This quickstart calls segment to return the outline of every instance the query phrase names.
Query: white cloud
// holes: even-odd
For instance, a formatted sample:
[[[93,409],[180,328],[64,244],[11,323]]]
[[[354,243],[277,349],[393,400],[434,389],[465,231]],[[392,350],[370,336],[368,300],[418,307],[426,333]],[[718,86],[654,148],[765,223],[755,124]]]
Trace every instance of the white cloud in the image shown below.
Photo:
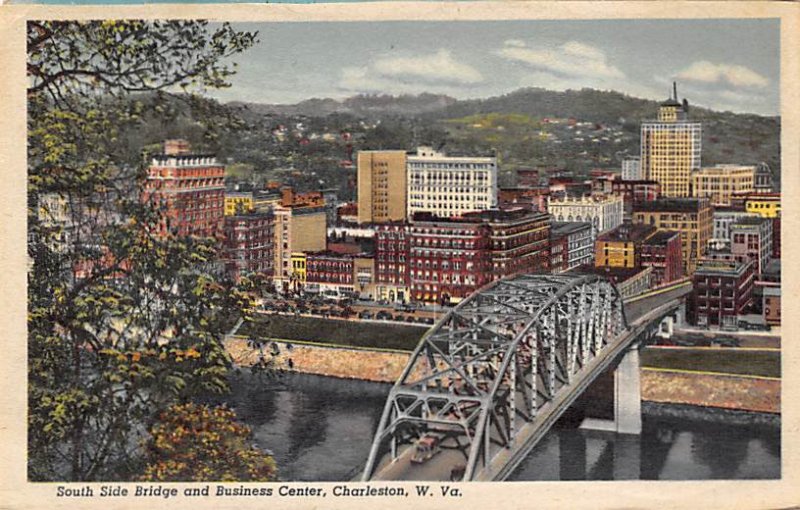
[[[763,88],[769,85],[769,79],[746,67],[737,65],[717,64],[705,60],[695,62],[685,69],[677,74],[677,78],[683,80],[706,83],[721,83],[730,85],[736,87],[744,87]]]
[[[442,91],[460,87],[476,85],[485,81],[483,75],[474,67],[456,60],[448,49],[440,49],[437,53],[412,56],[385,56],[377,59],[368,65],[359,67],[347,67],[342,69],[339,85],[339,89],[361,92],[411,93],[426,91]]]
[[[576,41],[570,41],[556,48],[544,48],[540,49],[529,47],[520,40],[506,40],[503,48],[495,53],[506,59],[524,64],[542,72],[552,73],[568,78],[621,79],[626,75],[619,69],[608,62],[605,52],[595,47]]]

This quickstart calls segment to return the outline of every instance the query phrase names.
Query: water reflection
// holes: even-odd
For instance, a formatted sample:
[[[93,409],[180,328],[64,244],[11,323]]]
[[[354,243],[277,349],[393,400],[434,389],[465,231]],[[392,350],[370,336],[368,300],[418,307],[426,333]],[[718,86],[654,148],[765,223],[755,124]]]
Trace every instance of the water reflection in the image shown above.
[[[759,426],[733,426],[718,422],[652,418],[644,416],[642,436],[628,436],[575,428],[564,422],[545,436],[512,476],[512,480],[618,480],[628,479],[661,480],[780,478],[780,432],[777,427]],[[236,410],[239,417],[253,428],[256,442],[274,452],[283,480],[330,481],[351,479],[362,470],[390,386],[318,377],[289,375],[277,380],[258,380],[251,374],[244,373],[232,380],[233,393],[224,400]]]

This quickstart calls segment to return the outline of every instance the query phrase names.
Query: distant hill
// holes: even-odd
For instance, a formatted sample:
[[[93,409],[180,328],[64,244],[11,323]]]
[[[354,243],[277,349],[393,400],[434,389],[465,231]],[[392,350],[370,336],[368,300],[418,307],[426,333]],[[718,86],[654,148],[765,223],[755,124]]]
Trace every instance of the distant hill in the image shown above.
[[[254,113],[290,116],[298,116],[321,117],[336,113],[341,114],[349,114],[360,117],[380,117],[388,115],[399,116],[411,116],[440,111],[459,101],[446,95],[426,94],[419,95],[402,95],[398,96],[384,95],[358,95],[342,100],[312,98],[293,105],[283,105],[252,103],[233,102],[227,103],[232,106],[246,106]]]
[[[460,149],[475,143],[482,150],[490,146],[497,146],[497,139],[514,137],[514,140],[501,140],[507,154],[522,162],[530,159],[524,152],[531,134],[507,133],[489,136],[484,133],[455,133],[452,127],[453,120],[497,114],[526,116],[531,119],[558,118],[574,118],[579,121],[618,128],[624,133],[620,144],[613,148],[616,153],[634,154],[638,152],[638,138],[641,121],[656,117],[659,101],[637,98],[619,92],[584,89],[559,92],[538,88],[524,88],[504,95],[482,99],[458,100],[448,96],[431,94],[391,96],[387,95],[358,95],[343,100],[325,99],[310,99],[294,105],[277,105],[237,103],[256,115],[324,117],[334,114],[345,114],[371,121],[397,119],[404,119],[419,128],[447,129],[450,142],[457,142]],[[766,161],[774,171],[776,181],[780,181],[780,118],[728,112],[720,112],[692,105],[690,101],[690,118],[703,122],[703,164],[736,163],[751,164]],[[583,148],[568,144],[545,147],[549,160],[571,160],[576,157],[574,151],[583,152]],[[602,164],[614,155],[611,146],[600,149],[589,164]]]

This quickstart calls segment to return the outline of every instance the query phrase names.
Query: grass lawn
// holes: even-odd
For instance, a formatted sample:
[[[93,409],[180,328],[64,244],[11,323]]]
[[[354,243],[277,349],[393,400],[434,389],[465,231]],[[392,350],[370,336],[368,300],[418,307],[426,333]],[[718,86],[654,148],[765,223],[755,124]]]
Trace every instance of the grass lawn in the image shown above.
[[[237,334],[245,336],[253,336],[257,338],[268,338],[315,342],[358,347],[393,349],[412,351],[418,344],[426,329],[419,327],[396,324],[384,324],[317,318],[274,315],[243,324]]]
[[[641,355],[641,363],[643,367],[666,368],[739,374],[773,377],[780,377],[781,369],[780,352],[739,351],[730,349],[711,349],[707,350],[695,349],[666,349],[650,348],[644,350]]]

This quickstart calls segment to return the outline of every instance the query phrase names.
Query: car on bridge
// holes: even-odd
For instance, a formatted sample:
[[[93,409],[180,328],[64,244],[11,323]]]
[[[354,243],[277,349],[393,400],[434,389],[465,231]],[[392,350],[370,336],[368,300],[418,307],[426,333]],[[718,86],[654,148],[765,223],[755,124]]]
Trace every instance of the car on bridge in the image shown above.
[[[424,435],[416,442],[415,449],[411,457],[411,462],[417,464],[425,463],[440,451],[440,441],[438,437],[429,435]]]

